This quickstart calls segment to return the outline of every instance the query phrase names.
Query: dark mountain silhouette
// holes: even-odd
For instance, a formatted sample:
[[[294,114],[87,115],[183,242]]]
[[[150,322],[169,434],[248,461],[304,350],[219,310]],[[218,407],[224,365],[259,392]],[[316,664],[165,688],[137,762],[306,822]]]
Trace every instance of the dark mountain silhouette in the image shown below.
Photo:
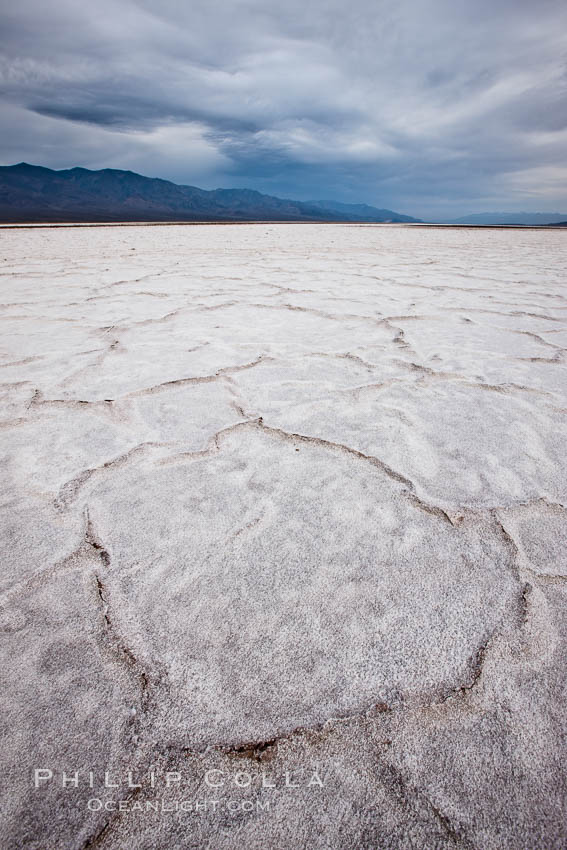
[[[372,222],[420,222],[421,220],[392,211],[388,209],[381,209],[365,204],[347,204],[330,200],[317,200],[306,202],[311,206],[337,213],[342,216],[347,216],[351,219]]]
[[[17,165],[0,167],[0,222],[56,222],[139,221],[243,221],[417,221],[408,217],[366,206],[338,205],[333,208],[321,206],[332,202],[302,202],[269,196],[249,189],[217,189],[209,192],[196,187],[179,185],[165,180],[145,177],[130,171],[107,169],[96,171],[80,168],[56,171],[48,168],[21,163]]]

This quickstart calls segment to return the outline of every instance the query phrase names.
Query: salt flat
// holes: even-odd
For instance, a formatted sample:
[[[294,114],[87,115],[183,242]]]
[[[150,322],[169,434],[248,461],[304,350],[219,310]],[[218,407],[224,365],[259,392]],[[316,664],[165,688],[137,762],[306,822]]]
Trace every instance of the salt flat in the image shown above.
[[[566,847],[566,715],[567,305],[565,232],[553,231],[280,224],[265,225],[15,229],[1,231],[2,558],[2,848],[56,848],[454,848],[552,850]],[[172,810],[156,813],[151,804],[164,799]]]

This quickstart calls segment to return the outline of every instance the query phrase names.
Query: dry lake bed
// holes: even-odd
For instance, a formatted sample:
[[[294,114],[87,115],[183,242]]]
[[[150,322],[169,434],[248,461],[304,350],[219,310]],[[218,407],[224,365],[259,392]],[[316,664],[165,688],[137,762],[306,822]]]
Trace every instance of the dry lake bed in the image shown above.
[[[0,353],[2,505],[1,808],[2,850],[112,850],[364,848],[379,850],[561,850],[567,846],[567,607],[567,233],[553,230],[270,224],[266,225],[21,228],[0,230]]]

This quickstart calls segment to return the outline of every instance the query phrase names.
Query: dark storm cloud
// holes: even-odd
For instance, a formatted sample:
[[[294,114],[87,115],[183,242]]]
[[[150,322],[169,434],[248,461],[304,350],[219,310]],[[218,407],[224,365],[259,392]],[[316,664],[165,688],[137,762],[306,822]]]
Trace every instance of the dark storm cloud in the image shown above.
[[[4,162],[26,160],[52,166],[123,167],[204,186],[245,185],[274,193],[304,198],[331,197],[347,201],[364,201],[423,215],[497,208],[567,208],[567,78],[565,70],[567,10],[562,0],[475,0],[412,0],[402,3],[385,0],[317,0],[276,3],[271,0],[102,0],[92,5],[69,0],[21,0],[3,13],[0,89],[4,131],[0,155]]]

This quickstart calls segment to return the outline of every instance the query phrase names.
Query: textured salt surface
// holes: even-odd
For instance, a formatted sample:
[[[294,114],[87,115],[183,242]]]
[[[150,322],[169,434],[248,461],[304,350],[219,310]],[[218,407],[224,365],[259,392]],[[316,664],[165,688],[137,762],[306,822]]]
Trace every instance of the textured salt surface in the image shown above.
[[[567,318],[564,236],[561,232],[453,230],[318,225],[236,226],[1,231],[3,270],[0,280],[3,569],[0,584],[3,619],[1,680],[3,848],[406,848],[559,849],[567,846],[565,765]],[[147,804],[219,799],[219,807],[156,814]],[[88,811],[91,799],[128,801],[129,811]],[[154,770],[157,787],[127,788],[127,771],[144,778]],[[212,789],[203,781],[207,770],[221,770],[226,785]],[[35,768],[52,769],[53,779],[34,789]],[[61,772],[80,772],[79,787],[62,788]],[[163,785],[166,771],[181,771],[182,782]],[[251,779],[249,788],[233,784],[239,770]],[[103,788],[105,770],[122,788]],[[324,786],[306,784],[315,770]],[[262,788],[262,773],[278,787]],[[286,771],[299,785],[285,788]]]

